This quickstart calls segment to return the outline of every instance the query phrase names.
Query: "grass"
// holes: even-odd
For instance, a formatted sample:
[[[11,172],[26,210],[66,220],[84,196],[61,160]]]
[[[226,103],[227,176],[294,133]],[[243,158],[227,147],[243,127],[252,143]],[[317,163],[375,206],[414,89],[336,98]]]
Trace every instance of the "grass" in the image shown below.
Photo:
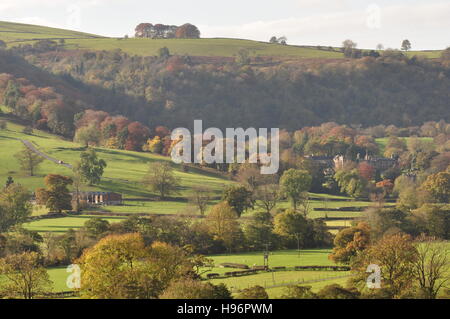
[[[23,227],[29,230],[36,231],[42,233],[48,232],[59,233],[61,234],[65,232],[70,229],[76,229],[80,228],[84,226],[85,222],[92,218],[101,218],[97,216],[82,215],[77,216],[63,217],[60,218],[43,219],[23,224]],[[122,221],[126,218],[124,217],[108,217],[104,219],[111,223],[114,223]]]
[[[389,138],[387,137],[383,138],[378,138],[375,140],[378,145],[380,150],[380,154],[383,154],[386,148]],[[426,142],[431,143],[433,142],[433,138],[429,137],[419,137],[419,140]],[[399,138],[407,142],[412,138],[410,137],[402,137],[404,138]]]
[[[45,39],[50,39],[54,40],[65,39],[65,49],[112,50],[120,49],[131,54],[146,56],[157,55],[160,48],[167,47],[172,54],[181,55],[221,57],[233,57],[242,49],[248,50],[252,56],[269,56],[322,59],[332,59],[343,58],[343,54],[336,48],[331,51],[309,46],[302,46],[271,44],[266,42],[238,39],[217,38],[195,39],[149,39],[131,38],[127,39],[103,37],[96,35],[73,31],[33,25],[5,22],[0,22],[0,39],[7,43],[9,47],[21,44],[32,44],[38,40]],[[408,55],[417,55],[432,58],[440,57],[440,51],[410,51]]]

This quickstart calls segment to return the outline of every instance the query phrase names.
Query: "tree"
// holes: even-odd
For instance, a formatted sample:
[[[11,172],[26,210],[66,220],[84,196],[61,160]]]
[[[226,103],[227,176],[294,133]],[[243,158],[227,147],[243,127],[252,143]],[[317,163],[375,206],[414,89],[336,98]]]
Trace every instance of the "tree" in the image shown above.
[[[208,206],[208,204],[211,198],[211,190],[208,188],[200,186],[196,186],[194,187],[193,187],[192,191],[188,198],[189,202],[197,208],[200,213],[200,215],[204,216]]]
[[[405,234],[394,234],[396,235],[386,236],[374,244],[363,251],[353,261],[351,266],[355,276],[352,280],[360,283],[365,286],[367,279],[367,267],[372,264],[379,265],[382,277],[381,284],[382,289],[392,298],[398,298],[408,293],[413,288],[414,276],[414,266],[417,260],[417,251],[410,236]]]
[[[357,46],[357,44],[351,40],[350,39],[346,39],[348,40],[343,41],[342,48],[343,53],[344,51],[344,56],[347,57],[352,57],[352,55],[355,50]]]
[[[95,150],[91,149],[91,150],[84,152],[80,153],[80,162],[76,166],[76,170],[81,174],[82,180],[87,182],[91,185],[98,184],[100,181],[104,171],[107,165],[103,159],[99,159],[96,154]]]
[[[187,38],[196,39],[200,38],[200,32],[198,28],[194,25],[187,23],[183,25],[179,27],[178,27],[175,33],[175,37],[178,38]]]
[[[319,299],[358,299],[359,295],[360,295],[358,291],[354,289],[347,289],[338,284],[332,284],[326,286],[319,291],[317,295]]]
[[[266,291],[262,286],[257,285],[255,286],[243,289],[237,296],[236,299],[269,299],[269,297]]]
[[[350,170],[341,169],[336,172],[334,178],[337,182],[341,192],[346,194],[354,198],[363,197],[367,195],[367,180],[361,177],[357,169]]]
[[[275,208],[280,198],[280,189],[279,185],[275,184],[265,184],[256,188],[254,196],[255,200],[255,206],[259,207],[269,213]]]
[[[422,184],[421,188],[430,193],[433,198],[435,202],[445,203],[449,203],[450,199],[450,172],[439,172],[439,173],[428,176],[424,183]]]
[[[274,221],[274,233],[278,234],[286,238],[290,242],[296,242],[298,250],[305,245],[308,232],[308,222],[306,218],[300,212],[293,210],[287,210],[284,212],[276,215]]]
[[[311,286],[292,285],[285,288],[284,291],[283,296],[282,294],[281,299],[317,299],[317,295],[313,292],[311,290]]]
[[[158,50],[158,57],[163,60],[167,60],[171,55],[169,49],[167,47],[163,47]]]
[[[32,206],[30,202],[31,196],[29,191],[19,184],[14,184],[14,183],[3,189],[3,190],[0,194],[0,233],[6,231],[12,227],[12,226],[20,224],[26,221],[29,216],[31,216],[32,210]]]
[[[239,66],[249,65],[251,61],[250,54],[250,52],[246,49],[241,49],[237,52],[236,56],[235,61]]]
[[[174,175],[174,171],[170,164],[166,162],[158,162],[150,164],[150,165],[147,173],[143,180],[144,185],[150,188],[151,191],[158,193],[161,200],[167,199],[166,197],[178,192],[178,187],[180,186],[179,179]]]
[[[110,223],[106,220],[99,218],[90,218],[89,220],[85,222],[84,227],[89,235],[95,238],[99,238],[107,232],[110,228]]]
[[[19,152],[15,154],[15,156],[19,162],[21,169],[29,174],[29,176],[34,176],[34,174],[37,168],[44,160],[41,156],[37,154],[32,150],[25,146],[24,145],[22,151]]]
[[[75,134],[74,141],[83,145],[86,147],[90,146],[88,145],[93,145],[97,146],[100,144],[101,138],[101,133],[97,126],[98,125],[92,124],[90,125],[81,127],[77,130]]]
[[[272,36],[269,41],[269,42],[274,44],[278,43],[278,40],[276,36]]]
[[[146,247],[141,234],[110,235],[102,239],[94,246],[84,251],[82,257],[77,261],[81,269],[81,297],[103,299],[143,299],[156,298],[169,286],[170,282],[181,280],[192,270],[192,263],[184,251],[180,248],[163,243],[156,242],[150,247]]]
[[[270,242],[273,242],[274,237],[273,232],[274,224],[273,226],[272,216],[267,212],[255,212],[250,218],[244,225],[243,230],[246,241],[248,246],[256,250],[265,248],[265,245]]]
[[[37,201],[41,204],[45,204],[47,208],[53,211],[56,211],[60,213],[64,210],[71,210],[71,201],[72,197],[67,187],[73,183],[73,180],[69,177],[53,174],[51,174],[46,176],[44,180],[47,189],[38,189],[36,192]]]
[[[302,197],[304,192],[309,191],[312,181],[311,175],[307,171],[303,170],[289,169],[283,173],[280,182],[281,190],[285,195],[291,202],[292,207],[295,211],[297,209],[297,205],[299,201]]]
[[[369,246],[370,242],[370,230],[369,226],[365,223],[360,223],[356,226],[355,226],[341,230],[336,236],[334,240],[334,247],[332,252],[329,256],[330,259],[337,263],[349,264],[352,260],[355,257]]]
[[[198,280],[190,279],[184,279],[184,280],[172,282],[169,286],[159,298],[162,299],[189,299],[187,300],[196,299],[232,299],[231,294],[225,286],[217,286],[210,283],[204,283]]]
[[[221,240],[230,252],[240,238],[241,230],[238,222],[238,218],[237,214],[233,208],[226,202],[221,202],[213,207],[208,215],[207,214],[206,220],[207,226],[208,224],[209,231],[217,240]]]
[[[228,203],[230,207],[234,209],[239,218],[247,209],[254,207],[254,203],[253,196],[252,192],[248,190],[245,186],[231,186],[225,190],[222,199]]]
[[[13,184],[14,182],[13,178],[10,176],[8,176],[8,177],[5,184],[5,188],[6,188]]]
[[[450,280],[450,273],[448,253],[446,245],[429,238],[422,236],[419,239],[416,245],[416,251],[417,257],[414,263],[414,274],[418,281],[421,292],[426,298],[435,299],[442,288],[446,287],[446,283]]]
[[[13,297],[17,297],[27,299],[32,299],[51,290],[52,284],[46,269],[40,264],[40,256],[35,252],[26,252],[14,255],[10,255],[4,258],[0,259],[0,274],[7,279],[0,282],[0,290],[8,296]]]
[[[406,39],[402,41],[401,49],[406,52],[410,50],[411,48],[411,44],[409,40],[407,39]]]

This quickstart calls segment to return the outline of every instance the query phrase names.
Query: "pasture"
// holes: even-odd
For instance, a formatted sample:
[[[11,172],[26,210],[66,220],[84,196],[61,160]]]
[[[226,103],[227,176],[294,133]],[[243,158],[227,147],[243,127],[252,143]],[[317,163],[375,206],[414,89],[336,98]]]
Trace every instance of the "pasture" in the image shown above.
[[[111,38],[80,32],[33,25],[5,22],[0,22],[0,39],[6,42],[9,47],[21,44],[32,44],[38,40],[47,39],[55,40],[64,39],[64,48],[70,50],[78,49],[85,50],[115,50],[119,49],[130,54],[146,56],[157,55],[160,48],[167,47],[172,54],[181,55],[218,57],[234,57],[240,50],[245,49],[253,56],[271,56],[310,59],[339,59],[344,57],[338,48],[317,47],[305,45],[287,45],[271,44],[267,42],[239,39],[217,38],[191,39],[169,39]],[[430,51],[412,51],[408,52],[409,57],[416,55],[431,58],[439,58],[441,50]]]

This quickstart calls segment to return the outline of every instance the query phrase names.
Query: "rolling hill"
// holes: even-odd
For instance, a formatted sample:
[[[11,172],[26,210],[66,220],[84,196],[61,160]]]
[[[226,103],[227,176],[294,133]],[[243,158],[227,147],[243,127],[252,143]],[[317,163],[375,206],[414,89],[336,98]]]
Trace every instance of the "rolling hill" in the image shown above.
[[[195,39],[165,39],[111,38],[74,31],[40,26],[7,22],[0,21],[0,39],[6,42],[9,47],[25,44],[31,44],[39,40],[46,39],[56,40],[65,39],[65,49],[100,50],[112,50],[119,49],[130,54],[145,56],[157,55],[158,50],[163,47],[167,47],[172,54],[196,56],[227,57],[233,57],[242,49],[248,50],[252,56],[271,56],[297,58],[337,59],[343,58],[343,54],[336,48],[272,44],[264,42],[240,39],[215,38]],[[441,51],[411,51],[408,55],[418,55],[431,58],[438,58]]]

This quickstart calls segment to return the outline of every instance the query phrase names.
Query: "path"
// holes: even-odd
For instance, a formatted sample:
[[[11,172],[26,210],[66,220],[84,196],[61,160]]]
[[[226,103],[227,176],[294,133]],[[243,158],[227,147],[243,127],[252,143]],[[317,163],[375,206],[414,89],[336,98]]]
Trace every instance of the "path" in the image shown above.
[[[28,148],[40,156],[46,159],[55,163],[56,164],[61,165],[67,168],[71,169],[74,167],[70,164],[62,162],[60,164],[60,160],[53,158],[37,149],[30,141],[21,139],[19,140]]]

